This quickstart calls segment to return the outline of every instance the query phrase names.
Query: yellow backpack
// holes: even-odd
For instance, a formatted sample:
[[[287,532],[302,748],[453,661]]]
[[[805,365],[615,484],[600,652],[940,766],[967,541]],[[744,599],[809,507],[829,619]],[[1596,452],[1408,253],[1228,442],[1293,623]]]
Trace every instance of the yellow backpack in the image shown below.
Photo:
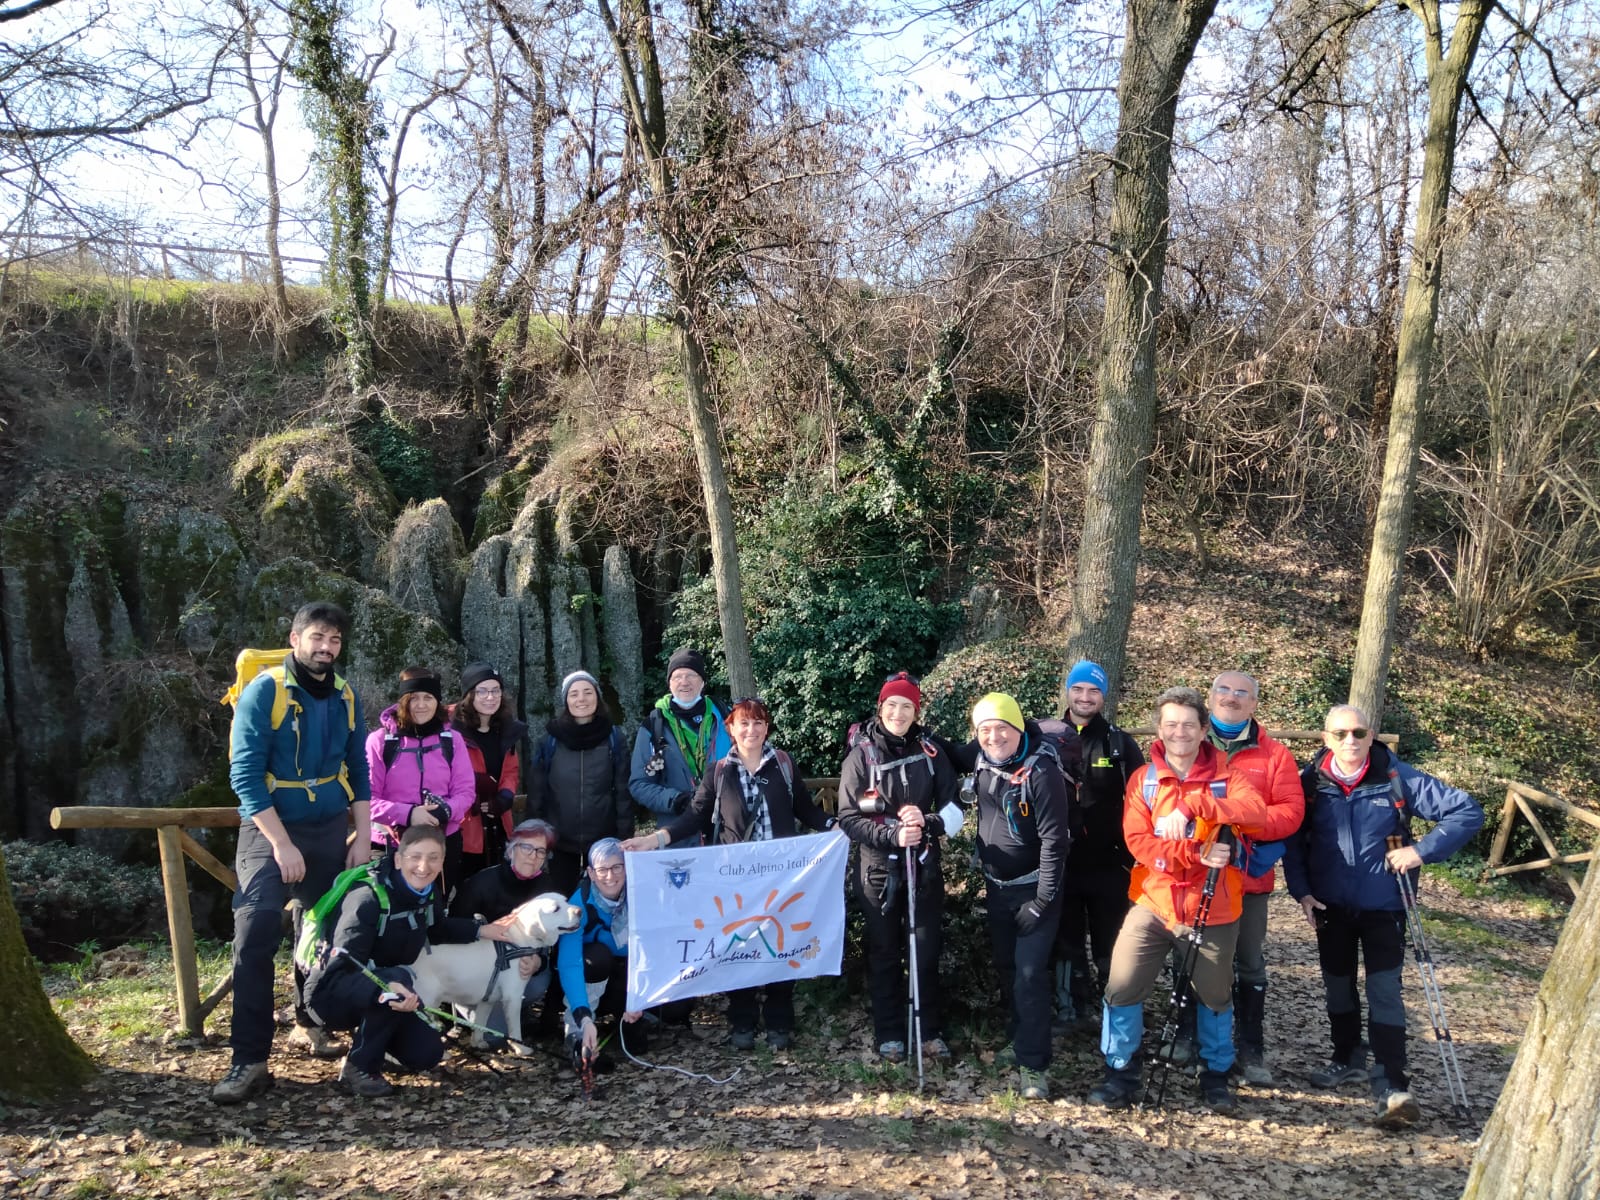
[[[271,729],[278,730],[293,708],[297,763],[299,734],[298,717],[303,707],[290,692],[286,683],[286,663],[293,651],[288,648],[266,649],[245,648],[236,655],[234,682],[221,699],[223,705],[235,708],[248,684],[264,671],[274,682],[274,694],[270,716]],[[315,802],[315,786],[338,779],[350,800],[355,794],[348,780],[347,768],[342,762],[337,775],[315,780],[281,780],[267,773],[266,784],[269,793],[280,786],[304,788]],[[355,693],[343,676],[335,674],[334,683],[346,705],[349,731],[354,732],[357,726]],[[233,754],[230,738],[230,761]]]

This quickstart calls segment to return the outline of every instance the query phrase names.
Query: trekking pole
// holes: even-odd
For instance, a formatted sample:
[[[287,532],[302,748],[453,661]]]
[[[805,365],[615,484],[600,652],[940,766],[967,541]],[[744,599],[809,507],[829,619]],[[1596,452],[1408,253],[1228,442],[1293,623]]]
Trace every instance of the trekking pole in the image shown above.
[[[924,1088],[923,1042],[921,1020],[920,985],[916,933],[916,901],[917,883],[916,856],[908,846],[905,853],[907,890],[909,997],[908,1032],[911,1036],[915,1057],[919,1094]]]
[[[1412,880],[1406,871],[1397,871],[1396,875],[1411,937],[1413,953],[1428,1009],[1454,1114],[1461,1120],[1470,1119],[1471,1110],[1469,1097],[1445,1011],[1442,989],[1437,979],[1430,949],[1427,942]],[[1387,839],[1388,848],[1394,850],[1406,844],[1401,836],[1395,834]]]
[[[1194,965],[1200,949],[1218,882],[1226,866],[1208,868],[1194,922],[1186,938],[1178,969],[1174,972],[1172,997],[1155,1056],[1160,1066],[1152,1066],[1152,1075],[1159,1072],[1159,1084],[1156,1089],[1154,1108],[1163,1108],[1168,1078],[1173,1068],[1171,1055],[1160,1055],[1160,1047],[1176,1041],[1184,1012],[1191,1002],[1190,991]],[[1222,826],[1209,846],[1214,844],[1235,845],[1236,838],[1231,826]],[[1152,1078],[1147,1076],[1140,1107],[1145,1107],[1150,1101]]]

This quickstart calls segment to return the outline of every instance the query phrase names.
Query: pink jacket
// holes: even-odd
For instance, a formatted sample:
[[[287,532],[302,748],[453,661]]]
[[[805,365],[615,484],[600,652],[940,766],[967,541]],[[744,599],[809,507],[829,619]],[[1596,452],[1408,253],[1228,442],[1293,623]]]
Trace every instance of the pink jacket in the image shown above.
[[[399,734],[394,705],[382,713],[378,728],[369,735],[366,745],[372,792],[371,814],[373,842],[379,845],[392,844],[410,821],[412,809],[422,802],[423,788],[445,800],[452,814],[444,830],[447,836],[457,832],[474,802],[476,787],[470,756],[464,741],[447,722],[440,733],[420,739]],[[447,764],[441,741],[446,737],[453,739],[452,757]],[[393,738],[392,765],[384,765],[385,744]]]

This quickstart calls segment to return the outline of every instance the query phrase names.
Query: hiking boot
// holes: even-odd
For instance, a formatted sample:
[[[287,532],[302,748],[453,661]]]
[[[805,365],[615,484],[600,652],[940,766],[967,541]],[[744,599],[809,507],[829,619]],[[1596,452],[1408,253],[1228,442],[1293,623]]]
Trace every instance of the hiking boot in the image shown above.
[[[1407,1128],[1416,1124],[1421,1118],[1420,1107],[1408,1091],[1397,1089],[1389,1089],[1377,1100],[1374,1124],[1380,1128],[1393,1130]]]
[[[1273,1082],[1271,1071],[1266,1065],[1261,1051],[1253,1048],[1245,1048],[1239,1052],[1236,1064],[1237,1072],[1246,1083],[1255,1086],[1270,1086]]]
[[[1045,1073],[1023,1067],[1019,1069],[1020,1082],[1019,1094],[1023,1100],[1046,1100],[1049,1096],[1049,1086]]]
[[[337,1081],[343,1084],[356,1096],[366,1098],[376,1098],[388,1095],[395,1089],[381,1074],[371,1074],[357,1068],[346,1056],[341,1063]]]
[[[940,1060],[947,1060],[952,1057],[950,1049],[946,1042],[941,1037],[934,1037],[923,1042],[922,1048],[925,1059]]]
[[[1228,1073],[1209,1070],[1203,1070],[1200,1076],[1200,1089],[1203,1102],[1207,1108],[1220,1115],[1232,1115],[1237,1111],[1238,1105]]]
[[[334,1059],[342,1057],[342,1051],[335,1045],[323,1027],[313,1025],[309,1026],[296,1024],[291,1028],[286,1040],[287,1047],[300,1051],[311,1057],[321,1059]]]
[[[1089,1092],[1086,1101],[1089,1105],[1111,1109],[1126,1109],[1132,1104],[1140,1089],[1142,1072],[1137,1061],[1120,1070],[1107,1067],[1104,1080]]]
[[[755,1043],[755,1033],[753,1029],[743,1029],[735,1028],[730,1031],[729,1042],[733,1049],[744,1051],[753,1050]]]
[[[1185,1066],[1195,1059],[1197,1046],[1195,1037],[1184,1034],[1180,1034],[1170,1042],[1162,1044],[1158,1052],[1158,1056],[1178,1067]]]
[[[1309,1080],[1314,1087],[1325,1089],[1331,1089],[1347,1083],[1368,1081],[1368,1071],[1364,1062],[1342,1062],[1334,1060],[1310,1072]]]
[[[906,1046],[904,1042],[897,1040],[888,1040],[879,1044],[877,1051],[879,1057],[884,1063],[896,1064],[904,1061],[906,1057]]]
[[[274,1082],[265,1062],[249,1064],[234,1063],[224,1077],[214,1086],[211,1097],[214,1103],[227,1105],[240,1103],[268,1089]]]
[[[1014,1045],[1009,1043],[997,1052],[994,1059],[995,1065],[999,1067],[1013,1067],[1018,1065]]]
[[[766,1036],[767,1047],[774,1051],[786,1051],[792,1046],[792,1033],[785,1031],[778,1031],[768,1030]]]

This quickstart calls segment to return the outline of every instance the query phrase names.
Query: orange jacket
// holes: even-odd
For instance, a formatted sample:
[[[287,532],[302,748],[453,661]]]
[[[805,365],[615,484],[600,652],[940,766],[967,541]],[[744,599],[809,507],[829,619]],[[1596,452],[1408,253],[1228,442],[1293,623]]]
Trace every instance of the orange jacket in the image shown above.
[[[1243,773],[1267,801],[1267,823],[1253,839],[1260,842],[1282,841],[1297,833],[1303,821],[1305,801],[1298,766],[1291,752],[1281,743],[1269,736],[1252,719],[1249,729],[1252,737],[1230,751],[1226,745],[1218,747],[1226,754],[1229,768]],[[1275,866],[1265,874],[1258,877],[1243,876],[1242,885],[1245,894],[1260,894],[1272,892],[1278,871]]]
[[[1129,851],[1136,857],[1129,898],[1160,916],[1169,929],[1194,924],[1208,871],[1200,856],[1219,825],[1233,825],[1241,833],[1253,836],[1267,823],[1267,802],[1245,774],[1229,768],[1218,751],[1208,743],[1203,744],[1186,778],[1180,780],[1167,763],[1161,741],[1152,744],[1150,764],[1129,777],[1124,806],[1124,832]],[[1220,926],[1238,920],[1242,909],[1241,871],[1231,863],[1220,872],[1207,923]],[[1156,820],[1179,808],[1196,822],[1195,838],[1187,840],[1159,839],[1153,831]],[[1146,799],[1146,783],[1153,783],[1150,798]]]

